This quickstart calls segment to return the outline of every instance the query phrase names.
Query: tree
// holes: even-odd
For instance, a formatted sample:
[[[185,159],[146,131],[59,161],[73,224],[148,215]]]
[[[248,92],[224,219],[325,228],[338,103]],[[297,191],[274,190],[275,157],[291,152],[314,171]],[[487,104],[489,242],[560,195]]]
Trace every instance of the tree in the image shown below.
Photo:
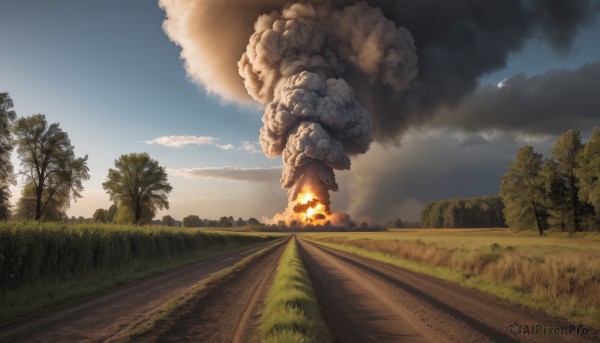
[[[16,119],[16,112],[11,108],[14,106],[13,102],[8,93],[0,93],[0,185],[14,178],[13,177],[13,166],[11,162],[11,153],[13,148],[11,130],[10,131],[11,123]]]
[[[115,206],[114,204],[110,206],[106,213],[106,222],[109,223],[113,222],[113,220],[118,209],[116,205]]]
[[[172,189],[167,179],[167,175],[164,167],[160,166],[157,161],[151,159],[147,153],[133,153],[125,155],[121,155],[119,159],[114,161],[116,169],[109,169],[107,179],[102,185],[105,190],[109,195],[111,200],[117,205],[119,209],[118,213],[123,220],[129,214],[132,223],[136,225],[141,224],[144,214],[152,219],[155,214],[157,209],[168,209],[169,205],[167,195]]]
[[[580,224],[584,208],[583,204],[579,201],[579,181],[575,174],[575,170],[579,168],[579,160],[578,156],[585,146],[582,144],[579,130],[570,129],[559,137],[555,142],[551,151],[553,159],[556,161],[556,178],[563,183],[565,188],[564,211],[563,215],[566,219],[566,224],[568,231],[580,231]]]
[[[260,223],[257,219],[252,217],[248,219],[248,225],[260,225]]]
[[[600,128],[594,128],[594,129],[590,138],[581,152],[577,161],[578,165],[575,169],[575,176],[579,179],[580,187],[578,195],[580,199],[589,203],[594,206],[596,213],[600,212]]]
[[[16,119],[16,113],[12,109],[14,105],[13,102],[8,93],[0,93],[0,220],[7,220],[10,216],[10,199],[11,195],[9,187],[9,184],[14,184],[13,166],[11,160],[11,153],[13,148],[12,137],[10,129],[11,123]]]
[[[44,115],[40,114],[18,119],[13,126],[18,156],[21,161],[22,168],[21,173],[28,184],[33,184],[35,188],[35,219],[40,220],[51,202],[62,201],[61,205],[68,208],[71,199],[75,201],[81,197],[81,192],[84,188],[82,182],[89,179],[89,170],[87,166],[87,156],[80,158],[76,158],[68,135],[60,128],[58,123],[48,124]]]
[[[93,214],[92,219],[93,217],[94,222],[99,222],[106,223],[107,221],[107,210],[103,209],[97,209]]]
[[[166,226],[174,226],[175,224],[175,219],[169,215],[166,215],[162,217],[161,221],[161,225]]]
[[[8,185],[0,185],[0,220],[6,220],[10,218],[11,216],[11,207],[10,200],[11,194]]]
[[[247,224],[247,222],[240,217],[239,217],[237,221],[235,221],[235,226],[238,227],[246,226]]]
[[[36,220],[36,187],[34,183],[28,183],[23,188],[21,192],[21,197],[17,203],[17,204],[13,218],[21,220]],[[52,198],[48,199],[46,198],[46,194],[43,195],[45,196],[42,200],[46,205],[45,209],[42,215],[39,219],[45,221],[61,221],[66,217],[67,203],[64,198],[69,196],[68,195],[62,194],[55,194]]]
[[[232,221],[229,219],[234,217],[230,217],[222,216],[219,220],[219,226],[222,227],[228,227],[232,226]]]
[[[509,164],[508,172],[502,176],[500,187],[500,194],[505,206],[504,211],[504,215],[508,226],[514,229],[531,229],[535,227],[538,229],[540,235],[543,235],[543,208],[545,191],[543,180],[540,176],[542,164],[542,155],[534,152],[532,146],[526,145],[517,152],[516,162]]]
[[[202,227],[204,224],[203,220],[197,215],[190,215],[185,217],[184,217],[182,221],[182,226],[185,227]]]
[[[402,218],[397,218],[394,222],[394,227],[396,228],[400,228],[404,226],[404,224],[402,220],[400,219]]]

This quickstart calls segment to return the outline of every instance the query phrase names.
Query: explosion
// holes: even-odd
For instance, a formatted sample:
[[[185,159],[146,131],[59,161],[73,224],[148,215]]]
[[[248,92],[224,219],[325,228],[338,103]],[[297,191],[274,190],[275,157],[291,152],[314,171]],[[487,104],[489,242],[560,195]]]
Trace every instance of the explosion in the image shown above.
[[[364,75],[365,82],[382,83],[399,90],[405,88],[416,75],[416,54],[412,37],[409,32],[386,19],[381,12],[362,2],[339,9],[305,3],[296,3],[282,10],[260,16],[255,24],[255,30],[238,64],[240,74],[248,92],[254,99],[266,104],[259,141],[268,157],[282,156],[284,164],[281,185],[288,190],[289,205],[283,216],[288,223],[294,221],[309,224],[326,224],[331,215],[329,191],[338,191],[334,170],[350,169],[350,155],[366,153],[373,139],[371,117],[358,101],[353,89],[343,77],[347,70]]]
[[[322,224],[327,222],[331,214],[327,206],[320,202],[318,198],[310,189],[302,192],[298,194],[297,200],[292,209],[294,213],[299,216],[299,222],[307,224]]]

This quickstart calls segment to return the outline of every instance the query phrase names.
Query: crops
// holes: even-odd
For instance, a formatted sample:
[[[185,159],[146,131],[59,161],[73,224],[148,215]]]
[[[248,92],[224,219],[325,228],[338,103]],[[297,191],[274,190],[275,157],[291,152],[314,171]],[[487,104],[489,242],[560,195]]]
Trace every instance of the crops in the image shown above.
[[[272,237],[265,237],[235,234],[222,234],[188,230],[150,227],[113,226],[96,224],[74,226],[65,224],[9,222],[0,224],[0,307],[4,310],[8,307],[19,306],[17,298],[44,297],[53,297],[52,287],[58,284],[66,284],[69,289],[73,280],[80,281],[95,275],[105,279],[125,273],[135,272],[162,265],[166,265],[184,259],[196,258],[220,251],[270,240]],[[37,290],[24,296],[22,294],[27,288]],[[0,313],[0,319],[5,318],[7,313]]]

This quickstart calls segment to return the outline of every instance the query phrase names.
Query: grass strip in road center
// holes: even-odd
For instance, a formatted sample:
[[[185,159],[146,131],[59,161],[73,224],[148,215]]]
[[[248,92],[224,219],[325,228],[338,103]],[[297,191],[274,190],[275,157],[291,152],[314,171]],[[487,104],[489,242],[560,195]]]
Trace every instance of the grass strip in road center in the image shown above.
[[[287,342],[291,343],[302,342],[331,342],[330,336],[319,311],[317,302],[312,284],[298,252],[296,240],[292,238],[283,254],[278,267],[274,283],[267,296],[265,307],[261,318],[260,331],[262,342]]]
[[[224,269],[203,280],[190,288],[187,292],[164,304],[157,314],[156,314],[149,319],[138,325],[130,332],[128,338],[123,341],[135,341],[149,333],[152,329],[156,328],[167,319],[178,309],[190,301],[209,292],[211,288],[219,282],[230,276],[261,256],[262,256],[281,245],[277,242],[270,245],[266,248],[244,258],[244,259],[232,266]]]

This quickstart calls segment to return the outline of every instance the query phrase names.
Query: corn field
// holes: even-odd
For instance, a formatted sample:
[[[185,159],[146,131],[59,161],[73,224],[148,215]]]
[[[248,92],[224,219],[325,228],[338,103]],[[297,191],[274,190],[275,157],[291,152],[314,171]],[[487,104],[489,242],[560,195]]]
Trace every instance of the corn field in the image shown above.
[[[219,250],[266,241],[272,237],[265,237],[231,234],[222,234],[151,227],[147,228],[93,224],[77,226],[53,223],[33,223],[9,222],[0,224],[0,288],[3,298],[11,291],[37,282],[54,281],[84,277],[89,274],[100,271],[125,269],[138,264],[155,264],[187,256],[208,254]]]

